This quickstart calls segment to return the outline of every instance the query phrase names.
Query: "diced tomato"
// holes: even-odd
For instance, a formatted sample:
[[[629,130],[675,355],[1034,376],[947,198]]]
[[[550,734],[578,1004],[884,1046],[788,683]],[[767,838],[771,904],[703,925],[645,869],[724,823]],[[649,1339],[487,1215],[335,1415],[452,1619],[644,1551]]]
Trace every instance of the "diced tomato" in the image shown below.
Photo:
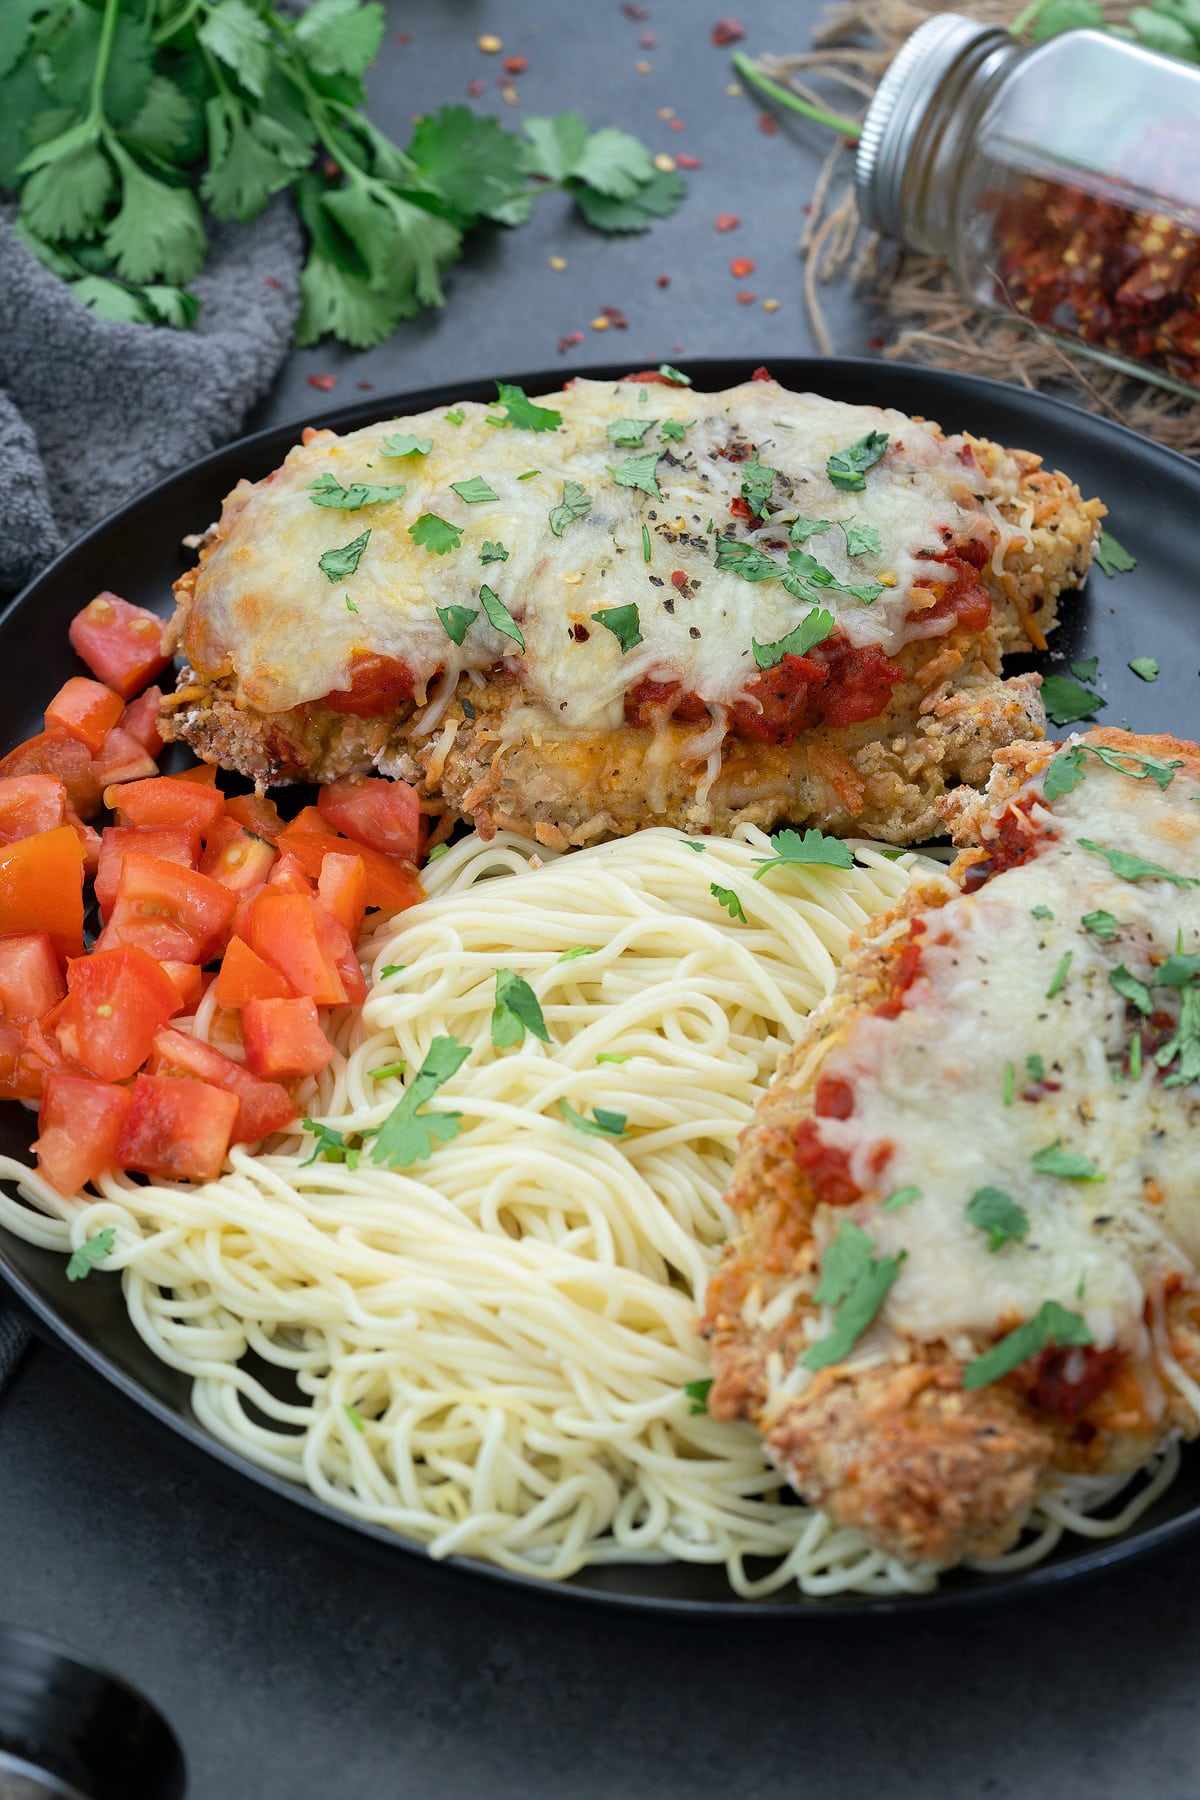
[[[234,1095],[240,1106],[232,1132],[233,1142],[257,1141],[279,1130],[297,1116],[297,1110],[287,1090],[275,1082],[262,1080],[212,1046],[171,1028],[165,1028],[156,1035],[150,1072],[189,1076],[206,1081]]]
[[[283,826],[277,835],[281,848],[286,849],[293,838],[309,838],[313,836],[325,836],[333,839],[340,835],[318,806],[309,805],[300,809],[294,817]]]
[[[77,833],[84,855],[84,872],[90,878],[94,878],[99,866],[99,855],[101,847],[101,835],[95,828],[84,823],[75,813],[68,811],[67,821]]]
[[[64,1053],[81,1067],[104,1080],[123,1081],[141,1067],[150,1051],[155,1033],[178,1009],[178,993],[171,979],[156,960],[135,946],[99,950],[70,962],[67,974],[68,997],[57,1019],[57,1039]]]
[[[95,816],[101,802],[101,786],[95,777],[91,752],[79,740],[60,730],[48,730],[19,744],[0,761],[0,779],[31,774],[47,774],[59,777],[66,789],[70,808],[86,821]]]
[[[234,935],[229,941],[214,986],[216,1002],[221,1009],[238,1010],[251,999],[295,998],[295,991],[282,972],[259,956],[241,937]]]
[[[105,791],[106,802],[109,789],[156,776],[158,772],[154,759],[140,741],[120,725],[111,729],[93,766],[95,777]]]
[[[41,1173],[62,1194],[75,1194],[117,1164],[116,1151],[131,1100],[128,1088],[56,1070],[45,1075],[39,1112],[39,1136],[33,1146]]]
[[[408,664],[401,660],[364,652],[355,652],[351,659],[349,688],[326,693],[324,704],[336,713],[364,718],[376,717],[393,709],[412,698],[414,687],[414,675]]]
[[[215,764],[200,762],[172,772],[172,780],[195,783],[204,786],[215,787],[217,782],[217,769]]]
[[[25,1022],[10,1020],[0,1016],[0,1098],[20,1101],[37,1099],[43,1090],[44,1071],[31,1067],[27,1054],[28,1034]]]
[[[660,719],[669,717],[674,723],[685,724],[707,721],[709,717],[707,704],[694,692],[681,692],[682,684],[677,681],[661,681],[648,677],[635,685],[625,696],[624,709],[626,723],[636,727],[654,727]]]
[[[288,850],[284,850],[272,866],[266,885],[277,891],[310,895],[315,892],[314,880],[310,876],[304,863]]]
[[[0,781],[0,842],[7,843],[64,825],[68,808],[66,787],[58,776],[43,773],[11,776]]]
[[[625,382],[635,382],[646,385],[655,384],[677,387],[681,385],[658,370],[644,370],[624,375],[619,379]]]
[[[846,1119],[854,1110],[854,1091],[850,1082],[844,1078],[833,1075],[821,1074],[817,1081],[814,1099],[814,1113],[818,1116]]]
[[[200,863],[201,843],[199,832],[193,829],[158,827],[111,826],[103,834],[95,883],[95,895],[102,914],[106,918],[115,900],[125,855],[131,851],[161,859],[192,870],[197,869]]]
[[[29,1020],[40,1018],[62,999],[66,991],[58,956],[48,934],[42,931],[0,936],[0,1015],[12,1020]]]
[[[362,930],[366,906],[366,871],[362,856],[331,851],[323,858],[318,879],[318,894],[321,904],[345,927],[352,943],[356,944]]]
[[[731,728],[737,736],[759,742],[787,745],[820,718],[818,693],[828,679],[828,669],[810,657],[785,654],[778,665],[761,673],[747,686],[747,693],[754,698],[735,702],[730,709]]]
[[[275,841],[284,828],[284,823],[274,803],[267,797],[254,794],[246,794],[226,798],[226,813],[252,833],[271,842]]]
[[[77,654],[98,678],[127,701],[139,693],[168,665],[170,658],[162,651],[163,620],[105,590],[73,618],[69,630],[70,641]]]
[[[322,918],[341,930],[311,896],[274,891],[269,888],[252,903],[248,919],[248,942],[257,955],[284,973],[296,994],[310,996],[318,1005],[331,1006],[345,1004],[348,995],[337,965],[337,955],[331,954],[322,931]]]
[[[84,849],[74,828],[68,824],[21,839],[0,849],[0,934],[47,931],[59,956],[79,956],[83,949],[83,883]]]
[[[123,858],[115,899],[97,946],[105,948],[135,944],[155,958],[203,964],[215,955],[227,936],[237,902],[233,891],[201,874],[165,860],[128,849]]]
[[[831,1206],[848,1205],[860,1197],[861,1190],[851,1174],[848,1156],[844,1148],[824,1142],[815,1119],[805,1116],[796,1128],[793,1137],[795,1162],[807,1174],[817,1200]]]
[[[359,780],[349,777],[322,786],[318,798],[318,811],[331,825],[354,841],[371,847],[386,855],[416,863],[421,848],[422,824],[416,790],[405,783],[374,776]]]
[[[948,552],[933,559],[946,562],[953,571],[953,577],[933,607],[908,613],[909,622],[927,623],[934,620],[949,620],[952,625],[981,633],[990,621],[992,609],[991,598],[979,577],[978,569],[984,565],[977,561],[981,554],[985,564],[991,553],[989,546],[973,541],[954,552]]]
[[[356,955],[354,944],[344,925],[318,901],[313,903],[319,940],[326,956],[336,969],[345,990],[347,1004],[361,1005],[367,996],[368,988]]]
[[[203,995],[205,978],[199,966],[194,964],[167,960],[160,963],[175,987],[180,1001],[175,1013],[191,1013]]]
[[[158,726],[158,713],[162,698],[162,690],[157,686],[152,686],[137,698],[129,703],[119,722],[124,730],[137,739],[155,761],[161,755],[164,745]]]
[[[922,948],[920,944],[911,940],[904,943],[893,958],[890,965],[890,984],[888,998],[874,1008],[875,1015],[888,1020],[897,1018],[903,1009],[905,995],[921,972]]]
[[[116,1150],[118,1165],[125,1169],[180,1180],[213,1181],[221,1172],[239,1110],[237,1097],[202,1080],[161,1075],[137,1075]]]
[[[283,1081],[318,1073],[333,1057],[333,1048],[322,1030],[316,1006],[310,997],[252,1000],[244,1007],[242,1016],[247,1065],[253,1073],[265,1079]]]
[[[235,892],[243,892],[262,883],[276,859],[276,850],[272,844],[251,834],[233,820],[227,818],[219,821],[210,838],[200,866],[201,872]]]
[[[198,830],[203,838],[209,835],[224,810],[224,798],[215,787],[189,781],[173,775],[164,775],[129,783],[114,794],[112,803],[122,825],[166,827]]]
[[[366,903],[368,907],[389,911],[403,910],[425,898],[415,871],[365,845],[355,844],[352,849],[362,859],[366,876]],[[333,834],[313,833],[306,835],[295,834],[286,840],[290,855],[318,879],[325,859],[331,853],[346,854],[351,842]]]
[[[45,724],[48,729],[62,729],[86,745],[93,755],[99,752],[109,732],[120,722],[125,709],[122,697],[102,683],[83,677],[70,677],[45,709]]]

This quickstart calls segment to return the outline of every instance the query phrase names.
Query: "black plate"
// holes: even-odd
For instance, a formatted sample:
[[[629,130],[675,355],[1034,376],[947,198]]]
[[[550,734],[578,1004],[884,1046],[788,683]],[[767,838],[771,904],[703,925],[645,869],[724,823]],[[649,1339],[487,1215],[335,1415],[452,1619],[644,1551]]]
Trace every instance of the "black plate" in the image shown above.
[[[1040,454],[1108,504],[1113,533],[1138,558],[1136,571],[1110,581],[1096,571],[1035,667],[1064,669],[1071,659],[1098,656],[1105,723],[1200,738],[1200,668],[1193,567],[1200,506],[1200,468],[1179,455],[1083,410],[991,381],[860,359],[776,361],[773,372],[792,390],[812,389],[850,403],[887,405]],[[68,620],[98,589],[109,588],[137,603],[166,612],[172,583],[192,559],[180,540],[216,518],[222,498],[239,477],[261,478],[277,465],[298,435],[299,424],[263,430],[170,477],[79,539],[0,616],[0,744],[5,749],[40,728],[41,706],[68,675],[80,672],[66,640]],[[542,1584],[463,1557],[445,1566],[544,1593],[643,1611],[736,1619],[817,1620],[937,1611],[1045,1587],[1170,1545],[1200,1529],[1200,1450],[1186,1457],[1179,1480],[1130,1533],[1117,1541],[1065,1543],[1049,1560],[1025,1572],[991,1580],[959,1571],[930,1596],[873,1599],[860,1595],[814,1602],[783,1594],[758,1604],[737,1600],[720,1571],[682,1564],[588,1569],[563,1584]],[[117,1279],[100,1276],[68,1285],[63,1258],[0,1231],[0,1270],[42,1327],[205,1458],[206,1465],[346,1544],[354,1540],[381,1555],[429,1560],[422,1548],[335,1511],[309,1493],[255,1467],[209,1436],[193,1418],[186,1378],[156,1360],[129,1323]],[[361,403],[319,414],[319,423],[345,429],[463,399],[491,400],[493,384],[476,382]],[[698,389],[718,389],[748,378],[745,363],[714,359],[688,365]],[[0,1152],[23,1156],[32,1133],[17,1107],[0,1107]],[[519,377],[527,392],[544,393],[560,384],[562,370]],[[1162,674],[1149,686],[1128,670],[1129,659],[1156,657]],[[614,364],[584,373],[610,379],[625,372]]]

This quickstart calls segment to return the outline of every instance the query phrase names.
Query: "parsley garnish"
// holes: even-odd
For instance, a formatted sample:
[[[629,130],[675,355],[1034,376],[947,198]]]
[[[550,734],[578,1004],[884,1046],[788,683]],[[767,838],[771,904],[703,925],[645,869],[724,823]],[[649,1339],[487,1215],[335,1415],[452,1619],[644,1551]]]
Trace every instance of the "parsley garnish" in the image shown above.
[[[590,615],[591,619],[603,626],[616,637],[622,653],[626,653],[632,648],[644,641],[641,633],[638,605],[631,604],[599,611]]]
[[[649,564],[652,559],[651,537],[648,525],[643,523],[641,530],[644,562]]]
[[[495,630],[513,640],[523,652],[525,648],[525,642],[522,634],[508,609],[489,586],[485,584],[480,587],[479,596],[484,611],[489,621]]]
[[[652,497],[662,499],[655,472],[656,467],[662,453],[658,451],[652,451],[642,456],[628,458],[618,466],[606,465],[617,485],[643,491]]]
[[[1025,1058],[1025,1067],[1030,1079],[1035,1082],[1040,1083],[1045,1079],[1044,1061],[1040,1053],[1032,1053]]]
[[[466,504],[474,505],[498,500],[499,497],[486,480],[479,476],[473,476],[461,482],[450,482],[450,487]]]
[[[923,1197],[921,1189],[913,1184],[896,1189],[881,1206],[881,1210],[890,1211],[900,1210],[914,1203]]]
[[[1037,904],[1031,910],[1031,916],[1039,920],[1046,921],[1053,921],[1055,917],[1053,910],[1044,904]]]
[[[828,459],[826,467],[829,480],[837,488],[844,491],[860,491],[866,488],[865,473],[881,460],[887,449],[889,434],[882,432],[871,432],[845,449],[834,453]]]
[[[479,559],[482,564],[489,564],[496,561],[508,561],[509,553],[505,545],[499,541],[493,542],[485,540],[481,548]]]
[[[707,1400],[713,1384],[713,1378],[709,1378],[685,1383],[682,1391],[690,1400],[689,1415],[702,1415],[708,1412]]]
[[[650,419],[642,421],[625,418],[614,420],[608,425],[606,435],[609,440],[622,447],[640,447],[646,434],[655,422]]]
[[[682,441],[688,427],[688,422],[668,419],[661,422],[660,429],[660,437],[664,440],[670,442]]]
[[[442,555],[460,546],[464,528],[453,524],[436,514],[425,513],[407,530],[416,545],[425,547],[430,554]]]
[[[1057,753],[1044,771],[1044,796],[1047,801],[1052,801],[1063,795],[1073,792],[1084,773],[1085,755],[1082,746],[1076,746]]]
[[[835,629],[836,623],[832,614],[815,605],[799,625],[792,632],[770,644],[763,645],[753,638],[751,646],[755,662],[760,669],[769,669],[779,664],[785,655],[805,656],[809,650],[827,639]]]
[[[72,1282],[86,1279],[94,1268],[112,1252],[115,1243],[116,1231],[114,1226],[103,1228],[72,1252],[66,1266],[66,1278]]]
[[[791,525],[789,535],[792,544],[801,547],[813,536],[833,528],[834,521],[822,520],[814,520],[798,517]]]
[[[451,641],[461,647],[466,632],[472,622],[479,616],[477,610],[457,605],[436,608],[437,615]]]
[[[1109,912],[1103,909],[1090,912],[1082,916],[1081,923],[1085,930],[1105,941],[1109,941],[1115,937],[1121,929],[1120,922]]]
[[[1033,1318],[1001,1339],[989,1350],[968,1363],[963,1374],[963,1388],[974,1390],[996,1381],[1048,1346],[1070,1347],[1090,1344],[1093,1340],[1085,1319],[1054,1301],[1046,1301]]]
[[[1056,1139],[1053,1143],[1034,1154],[1032,1158],[1032,1167],[1036,1173],[1078,1181],[1101,1181],[1107,1178],[1089,1159],[1080,1154],[1064,1151],[1060,1147],[1061,1139]]]
[[[1130,670],[1142,680],[1148,683],[1157,681],[1160,670],[1157,660],[1151,657],[1138,657],[1129,661],[1128,666]]]
[[[824,834],[815,828],[809,828],[801,835],[789,828],[770,835],[770,841],[775,855],[769,859],[755,858],[759,865],[753,879],[758,880],[769,870],[777,866],[796,865],[817,865],[849,869],[853,867],[853,855],[841,840]]]
[[[845,1360],[878,1313],[907,1253],[877,1259],[872,1256],[874,1245],[870,1237],[850,1220],[843,1220],[836,1238],[825,1252],[815,1300],[836,1307],[832,1330],[822,1339],[811,1345],[800,1360],[806,1368],[817,1370]]]
[[[1093,841],[1080,838],[1078,842],[1080,847],[1104,858],[1116,876],[1133,882],[1143,879],[1160,878],[1182,887],[1200,887],[1200,878],[1188,877],[1170,870],[1136,855],[1119,850],[1107,848]]]
[[[984,1186],[976,1191],[966,1209],[966,1217],[970,1222],[989,1234],[988,1252],[995,1253],[1009,1242],[1024,1239],[1029,1231],[1029,1219],[1025,1209],[1004,1191],[992,1186]]]
[[[1074,952],[1068,950],[1062,956],[1057,966],[1045,995],[1048,1000],[1057,996],[1067,980]]]
[[[1106,700],[1068,677],[1052,673],[1043,679],[1041,690],[1042,699],[1048,718],[1057,725],[1065,725],[1090,716],[1108,705]]]
[[[371,534],[370,529],[344,546],[326,552],[319,559],[318,566],[331,582],[347,578],[356,571]]]
[[[1120,572],[1128,572],[1136,567],[1136,560],[1109,531],[1103,530],[1094,552],[1094,561],[1109,578]]]
[[[381,448],[384,455],[390,458],[398,459],[414,455],[427,456],[433,447],[433,438],[419,439],[411,434],[399,433],[383,439]]]
[[[625,1135],[627,1123],[627,1115],[598,1108],[594,1109],[593,1118],[589,1119],[572,1107],[564,1100],[560,1100],[560,1109],[569,1122],[585,1133],[619,1138]]]
[[[740,898],[734,890],[721,886],[715,882],[710,885],[710,892],[724,909],[728,911],[732,919],[745,923],[747,919]]]
[[[592,505],[592,497],[581,485],[571,480],[563,482],[562,501],[548,513],[550,526],[555,536],[561,537],[569,523],[589,512]]]
[[[768,502],[772,496],[777,470],[763,465],[756,451],[742,466],[743,478],[740,491],[742,496],[747,502],[753,516],[765,520],[768,516]]]
[[[659,365],[657,372],[670,384],[688,387],[693,385],[691,378],[673,366],[664,363]]]
[[[845,539],[847,555],[851,557],[858,557],[869,554],[879,555],[882,551],[882,540],[878,531],[870,526],[847,521],[842,524],[842,529]]]
[[[470,1054],[470,1046],[461,1044],[452,1035],[435,1037],[422,1064],[403,1096],[380,1126],[370,1150],[371,1160],[378,1165],[405,1167],[431,1156],[436,1142],[447,1142],[459,1133],[462,1116],[459,1112],[422,1113],[418,1110],[461,1066]]]
[[[557,430],[562,422],[562,414],[554,410],[541,407],[530,401],[519,385],[497,382],[498,397],[497,404],[504,408],[503,425],[538,432]]]
[[[561,953],[558,959],[560,963],[574,960],[596,952],[597,946],[586,946],[573,947]]]
[[[308,486],[309,500],[320,506],[346,511],[356,511],[366,506],[380,504],[402,497],[407,490],[403,484],[391,486],[375,486],[357,482],[346,488],[329,472],[325,472]]]
[[[779,563],[752,545],[738,540],[718,536],[716,540],[716,567],[720,570],[729,570],[745,580],[752,582],[780,578],[785,572]]]
[[[496,976],[496,999],[491,1022],[491,1041],[495,1048],[506,1048],[522,1042],[527,1030],[546,1044],[551,1041],[537,996],[526,980],[507,969],[498,969]]]
[[[1129,971],[1123,963],[1109,971],[1109,982],[1113,989],[1146,1017],[1153,1011],[1153,1001],[1149,987]]]

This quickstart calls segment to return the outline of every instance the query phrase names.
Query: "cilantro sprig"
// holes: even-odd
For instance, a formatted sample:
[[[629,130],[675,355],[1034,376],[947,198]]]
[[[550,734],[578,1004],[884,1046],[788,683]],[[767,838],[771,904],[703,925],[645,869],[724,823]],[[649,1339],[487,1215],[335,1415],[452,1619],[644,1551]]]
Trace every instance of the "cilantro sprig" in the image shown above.
[[[115,1227],[109,1226],[103,1228],[74,1250],[66,1266],[66,1280],[73,1282],[86,1279],[95,1267],[105,1260],[113,1250],[116,1234]]]
[[[887,450],[890,434],[876,431],[869,433],[846,448],[830,455],[826,467],[828,477],[833,486],[844,491],[863,491],[866,486],[865,473],[880,461]]]
[[[457,1071],[470,1054],[470,1046],[461,1044],[452,1035],[435,1037],[420,1068],[409,1084],[402,1099],[396,1104],[374,1136],[370,1151],[371,1160],[379,1166],[406,1167],[431,1155],[437,1143],[449,1141],[460,1132],[462,1115],[454,1111],[432,1113],[419,1110]]]
[[[346,511],[358,511],[364,507],[383,504],[403,496],[406,490],[404,484],[380,486],[357,482],[345,488],[330,471],[326,471],[308,485],[309,500],[319,506]]]
[[[845,1360],[878,1313],[900,1271],[907,1252],[880,1258],[873,1257],[874,1241],[853,1222],[844,1219],[834,1240],[824,1254],[820,1279],[814,1297],[818,1303],[836,1308],[832,1329],[805,1352],[801,1360],[804,1366],[815,1371]]]
[[[990,1384],[1010,1373],[1030,1358],[1051,1345],[1062,1348],[1088,1345],[1093,1341],[1090,1330],[1082,1316],[1063,1307],[1056,1301],[1046,1301],[1032,1318],[1003,1337],[989,1350],[967,1364],[963,1373],[963,1388],[974,1390]]]
[[[751,648],[758,669],[766,670],[777,666],[786,655],[803,656],[811,649],[825,640],[834,632],[836,624],[832,614],[815,605],[797,627],[780,639],[764,646],[752,637]]]
[[[545,1043],[551,1042],[540,1003],[529,983],[509,969],[498,969],[496,975],[496,997],[491,1020],[491,1041],[495,1048],[507,1048],[521,1043],[527,1031]]]
[[[842,841],[810,827],[802,835],[791,829],[785,829],[771,835],[770,840],[774,854],[769,858],[755,858],[758,867],[753,878],[759,881],[771,868],[793,865],[825,866],[846,869],[853,868],[853,854]]]

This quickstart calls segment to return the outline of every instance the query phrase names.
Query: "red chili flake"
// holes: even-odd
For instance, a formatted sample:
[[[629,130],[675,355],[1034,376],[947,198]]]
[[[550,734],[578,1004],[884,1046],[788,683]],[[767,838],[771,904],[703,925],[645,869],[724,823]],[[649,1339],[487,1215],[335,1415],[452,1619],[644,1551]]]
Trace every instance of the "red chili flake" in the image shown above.
[[[486,83],[484,79],[477,77],[470,81],[467,87],[467,93],[469,98],[477,98],[485,91]]]
[[[571,349],[584,341],[584,334],[578,330],[562,336],[558,343],[558,350],[561,355]]]
[[[331,156],[324,159],[322,166],[323,172],[329,180],[333,180],[340,176],[342,171],[340,166]]]
[[[751,381],[770,381],[774,379],[767,368],[761,364],[753,372],[751,376]]]
[[[676,154],[675,159],[678,167],[689,170],[699,169],[703,166],[701,160],[695,156],[680,152]]]
[[[744,305],[750,304],[756,301],[758,297],[757,293],[745,290],[738,290],[736,297],[738,303]]]
[[[361,391],[373,391],[374,383],[367,380],[360,380],[356,382],[356,387]]]
[[[620,10],[624,16],[634,22],[643,22],[651,17],[649,7],[632,3],[632,0],[622,0]]]
[[[308,384],[314,388],[323,391],[332,391],[337,385],[337,376],[328,374],[310,374],[307,378]]]
[[[745,29],[740,20],[732,16],[727,16],[719,19],[712,28],[711,39],[714,47],[724,47],[745,38]]]
[[[601,311],[602,316],[606,318],[613,327],[619,329],[626,329],[628,325],[627,317],[620,309],[610,306],[602,306]]]
[[[801,208],[802,213],[806,215],[811,214],[812,210],[812,202],[805,202]]]
[[[672,586],[681,591],[687,587],[688,583],[688,577],[685,571],[679,570],[671,572],[670,581]]]
[[[524,74],[528,68],[528,58],[523,55],[512,55],[505,58],[503,65],[504,70],[510,75]]]
[[[639,47],[651,50],[659,47],[659,38],[653,31],[647,31],[640,34],[638,41]]]
[[[264,277],[265,285],[273,289],[279,289],[281,284],[278,279],[272,276]]]
[[[672,354],[682,354],[684,350],[684,345],[681,343],[677,343],[671,346]]]
[[[881,336],[872,336],[867,340],[869,348],[874,350],[883,349],[886,340]]]
[[[686,129],[684,122],[678,119],[673,119],[669,125],[669,129],[677,133],[684,131]]]
[[[730,271],[734,278],[743,279],[755,272],[755,261],[750,258],[745,257],[733,259],[730,264]]]
[[[411,37],[409,33],[405,32],[396,33],[394,41],[402,45],[408,45],[411,41]]]
[[[768,136],[775,135],[778,130],[778,123],[771,113],[763,112],[758,116],[758,128],[761,133]]]
[[[720,233],[725,233],[738,228],[741,222],[739,216],[731,213],[719,213],[714,220],[715,229]]]
[[[656,286],[660,288],[665,288],[669,286],[671,278],[668,274],[660,274],[656,279]]]

